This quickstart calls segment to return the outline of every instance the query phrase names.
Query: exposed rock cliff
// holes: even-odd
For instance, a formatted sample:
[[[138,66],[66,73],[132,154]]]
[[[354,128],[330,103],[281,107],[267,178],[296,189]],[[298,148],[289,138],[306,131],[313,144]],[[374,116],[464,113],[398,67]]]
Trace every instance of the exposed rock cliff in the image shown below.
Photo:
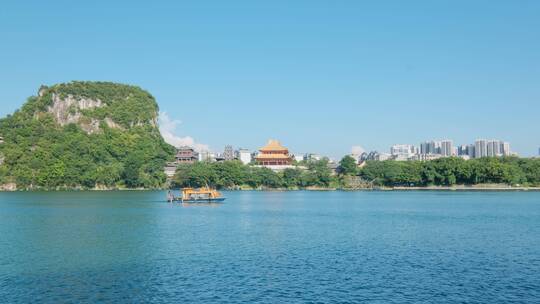
[[[57,123],[62,127],[71,124],[76,124],[88,134],[99,132],[105,125],[109,128],[124,129],[147,126],[157,128],[157,122],[158,108],[152,96],[146,92],[136,87],[102,82],[73,82],[65,84],[61,84],[50,87],[42,86],[34,102],[38,105],[34,114],[37,118],[47,112],[51,114]]]
[[[38,96],[30,97],[20,110],[0,121],[0,132],[5,142],[0,146],[0,177],[0,190],[32,188],[69,188],[74,189],[103,187],[107,188],[124,187],[158,187],[166,181],[162,170],[163,166],[173,155],[174,149],[163,141],[157,125],[158,106],[152,95],[137,87],[107,82],[72,82],[49,87],[43,86],[39,89]]]
[[[52,105],[48,107],[47,111],[53,115],[57,123],[63,126],[71,123],[80,124],[82,129],[89,134],[99,131],[100,124],[98,119],[92,118],[84,123],[80,123],[81,119],[83,115],[81,111],[105,106],[103,102],[98,99],[94,100],[89,98],[81,97],[77,98],[72,95],[67,95],[64,99],[58,94],[52,92]],[[108,121],[113,122],[109,118]],[[109,123],[109,126],[114,125]]]

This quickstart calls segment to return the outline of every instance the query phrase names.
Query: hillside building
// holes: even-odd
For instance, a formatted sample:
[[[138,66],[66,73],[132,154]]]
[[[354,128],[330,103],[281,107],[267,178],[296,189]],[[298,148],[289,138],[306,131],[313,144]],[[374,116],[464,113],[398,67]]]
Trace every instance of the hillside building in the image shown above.
[[[199,157],[198,153],[191,147],[187,146],[183,146],[179,148],[178,147],[177,152],[175,158],[175,163],[178,164],[193,163],[197,161],[198,161]]]
[[[167,163],[165,167],[164,168],[164,172],[168,179],[174,177],[175,174],[177,169],[177,164],[175,163]]]

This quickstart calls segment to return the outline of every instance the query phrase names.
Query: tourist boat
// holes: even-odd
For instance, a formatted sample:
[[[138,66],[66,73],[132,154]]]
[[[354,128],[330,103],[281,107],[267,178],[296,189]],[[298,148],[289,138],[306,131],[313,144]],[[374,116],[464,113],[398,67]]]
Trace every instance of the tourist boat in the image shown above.
[[[178,201],[184,203],[212,203],[223,202],[225,199],[220,192],[214,189],[207,187],[200,188],[182,188],[180,196],[176,196],[170,191],[168,192],[167,199],[170,202]]]

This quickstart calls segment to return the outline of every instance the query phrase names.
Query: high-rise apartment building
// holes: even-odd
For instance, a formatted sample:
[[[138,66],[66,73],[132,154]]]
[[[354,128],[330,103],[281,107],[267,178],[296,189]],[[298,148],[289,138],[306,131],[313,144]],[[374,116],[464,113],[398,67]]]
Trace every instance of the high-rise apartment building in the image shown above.
[[[467,145],[467,154],[470,158],[474,158],[475,156],[475,146],[474,144],[471,144]]]
[[[509,156],[511,155],[510,144],[509,142],[502,142],[501,145],[501,154],[504,156]]]
[[[487,152],[487,141],[483,139],[479,139],[475,141],[475,150],[474,157],[477,158],[485,157],[488,155]]]
[[[444,140],[440,142],[440,154],[447,157],[452,156],[454,153],[453,142],[450,140]]]
[[[468,155],[467,148],[469,147],[466,145],[461,145],[458,147],[457,154],[457,155],[462,156]]]
[[[433,141],[429,141],[420,144],[420,154],[425,154],[423,155],[432,154],[441,154],[441,142]]]

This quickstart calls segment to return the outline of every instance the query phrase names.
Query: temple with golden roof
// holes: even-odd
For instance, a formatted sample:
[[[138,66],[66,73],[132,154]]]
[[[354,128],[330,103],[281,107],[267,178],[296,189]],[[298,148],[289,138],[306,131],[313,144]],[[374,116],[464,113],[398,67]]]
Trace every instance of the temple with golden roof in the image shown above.
[[[289,150],[281,145],[279,141],[270,139],[267,144],[267,145],[259,149],[259,154],[255,159],[258,164],[264,166],[290,166],[292,163],[292,158],[289,153]]]

